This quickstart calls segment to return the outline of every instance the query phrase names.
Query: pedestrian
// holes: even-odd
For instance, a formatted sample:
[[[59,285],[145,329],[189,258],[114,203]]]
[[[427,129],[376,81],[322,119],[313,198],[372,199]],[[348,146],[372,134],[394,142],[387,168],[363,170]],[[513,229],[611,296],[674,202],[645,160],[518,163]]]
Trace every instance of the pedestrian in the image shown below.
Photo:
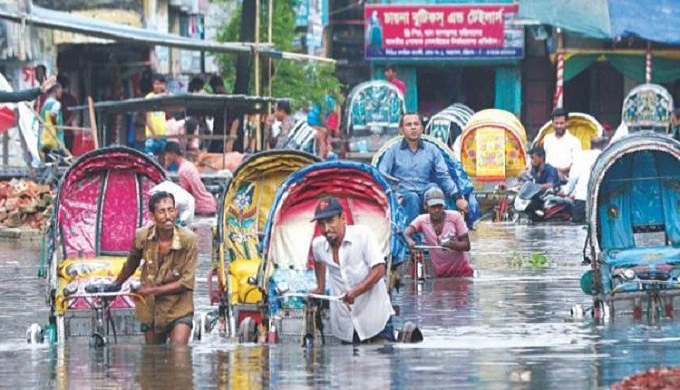
[[[141,329],[145,336],[146,344],[164,344],[169,340],[172,345],[187,345],[192,331],[194,308],[193,294],[195,279],[195,270],[198,253],[197,237],[192,231],[176,225],[177,212],[174,199],[170,193],[162,191],[152,195],[149,200],[149,212],[154,224],[148,227],[137,229],[132,247],[120,273],[112,284],[105,287],[105,291],[111,292],[120,290],[121,286],[137,269],[141,267],[141,287],[135,292],[143,297],[136,305],[136,316],[141,324]]]
[[[671,137],[678,141],[680,141],[680,108],[677,108],[673,110],[671,117],[671,134],[670,132]]]
[[[606,142],[606,138],[602,137],[596,137],[591,140],[591,149],[582,151],[577,157],[569,172],[569,179],[566,185],[558,194],[560,196],[572,198],[572,221],[581,224],[585,222],[586,214],[586,203],[588,196],[588,183],[592,169]]]
[[[183,154],[179,144],[175,142],[168,142],[165,148],[165,162],[166,168],[172,164],[176,164],[178,168],[179,185],[193,196],[195,200],[195,213],[198,215],[214,215],[217,209],[217,204],[214,196],[207,190],[200,177],[200,174],[193,163],[183,158]]]
[[[317,286],[311,293],[324,294],[326,289],[327,272],[332,295],[343,296],[342,302],[332,301],[330,307],[332,335],[347,343],[362,343],[386,341],[394,341],[394,333],[391,320],[392,307],[384,278],[386,270],[385,258],[381,252],[378,242],[373,233],[368,227],[360,225],[347,225],[345,216],[339,200],[334,197],[323,197],[318,201],[312,222],[317,222],[323,235],[313,239],[312,245]]]
[[[64,125],[72,127],[77,127],[77,113],[71,110],[71,108],[77,106],[78,102],[75,96],[71,92],[71,87],[70,80],[67,76],[59,74],[57,77],[58,82],[62,85],[62,93],[59,99],[63,115]],[[72,150],[75,144],[75,134],[73,129],[64,129],[65,139],[65,145],[67,149]]]
[[[287,139],[288,135],[293,128],[295,124],[291,115],[290,101],[282,100],[281,101],[277,101],[273,116],[273,121],[270,121],[266,130],[266,138],[269,148],[270,149],[282,149]]]
[[[38,148],[45,159],[48,154],[56,152],[61,152],[61,148],[64,147],[64,131],[63,127],[64,123],[62,107],[59,99],[62,93],[62,88],[59,83],[55,83],[47,92],[47,97],[40,112],[41,119],[44,122],[41,128],[38,141],[39,146]]]
[[[149,190],[149,194],[152,195],[159,192],[166,192],[172,194],[175,201],[175,206],[177,213],[177,218],[176,222],[179,226],[190,227],[193,222],[195,211],[195,201],[192,195],[180,186],[169,180],[166,180],[156,185]]]
[[[224,80],[220,76],[216,75],[213,75],[209,80],[209,84],[212,90],[212,94],[217,94],[224,95],[228,93],[224,84]]]
[[[410,224],[420,213],[423,204],[423,196],[426,190],[434,186],[441,188],[447,196],[455,200],[457,209],[462,212],[467,212],[468,204],[460,190],[456,185],[450,174],[441,152],[434,144],[428,143],[421,139],[423,128],[420,116],[416,113],[406,113],[400,119],[399,128],[404,137],[402,141],[391,146],[385,153],[378,166],[379,172],[398,179],[397,193],[402,197],[402,203],[406,216],[406,223]]]
[[[150,111],[146,113],[145,144],[145,153],[156,155],[161,153],[166,143],[166,114],[162,111]],[[167,95],[166,88],[166,80],[164,76],[160,74],[155,74],[152,78],[152,91],[145,96],[145,100]]]
[[[531,168],[529,171],[530,179],[540,186],[540,192],[544,193],[549,190],[560,186],[560,180],[558,170],[553,166],[546,162],[546,152],[542,146],[534,146],[529,152]],[[533,198],[524,210],[532,221],[540,220],[544,216],[543,201],[539,198]],[[522,177],[528,172],[524,171],[521,175]]]
[[[568,131],[568,122],[569,116],[567,111],[562,108],[556,108],[551,115],[554,132],[545,136],[542,144],[546,154],[546,163],[557,169],[561,180],[568,180],[569,171],[575,160],[576,155],[582,151],[582,147],[580,141]]]
[[[459,212],[451,210],[445,210],[446,199],[444,194],[439,188],[433,187],[426,192],[424,196],[427,213],[419,215],[404,231],[404,236],[411,249],[415,249],[416,243],[412,237],[416,232],[424,235],[425,244],[429,246],[440,246],[444,249],[430,249],[429,253],[435,276],[439,278],[454,277],[473,277],[474,271],[467,257],[471,247],[468,235],[468,229],[463,217]]]
[[[384,73],[387,80],[397,87],[402,94],[402,96],[406,94],[406,86],[404,82],[398,78],[396,66],[390,64],[385,67]]]

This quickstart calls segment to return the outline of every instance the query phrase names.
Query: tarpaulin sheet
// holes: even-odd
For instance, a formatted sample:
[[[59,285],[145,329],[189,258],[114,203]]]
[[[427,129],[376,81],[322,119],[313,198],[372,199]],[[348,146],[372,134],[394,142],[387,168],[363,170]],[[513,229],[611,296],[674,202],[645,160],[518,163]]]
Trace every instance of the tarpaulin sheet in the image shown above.
[[[519,5],[519,18],[535,20],[541,23],[555,26],[587,37],[605,39],[611,39],[619,37],[636,36],[651,41],[668,44],[680,44],[680,30],[677,26],[680,15],[680,8],[677,0],[660,0],[650,1],[628,0],[564,0],[560,2],[556,2],[541,0],[522,0]]]

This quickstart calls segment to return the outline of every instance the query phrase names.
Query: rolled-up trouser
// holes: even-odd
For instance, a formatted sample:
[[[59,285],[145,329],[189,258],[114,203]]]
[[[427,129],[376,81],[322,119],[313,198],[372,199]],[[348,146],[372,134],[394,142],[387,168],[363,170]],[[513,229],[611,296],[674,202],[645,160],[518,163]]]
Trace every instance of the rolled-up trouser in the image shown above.
[[[408,226],[420,213],[423,207],[423,199],[422,195],[415,192],[401,192],[400,194],[402,197],[402,205],[406,219],[406,225]]]
[[[193,313],[176,319],[169,322],[164,328],[164,333],[167,334],[171,333],[174,327],[179,324],[185,324],[191,327],[193,326]],[[144,333],[150,330],[155,330],[154,325],[150,324],[140,323],[140,330]]]

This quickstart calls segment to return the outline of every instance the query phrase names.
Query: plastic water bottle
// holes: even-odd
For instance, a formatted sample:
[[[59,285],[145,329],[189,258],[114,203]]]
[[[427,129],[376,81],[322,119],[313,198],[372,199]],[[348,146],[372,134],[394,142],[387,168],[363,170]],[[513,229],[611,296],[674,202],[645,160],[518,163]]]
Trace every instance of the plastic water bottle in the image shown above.
[[[416,276],[419,281],[420,281],[424,280],[423,269],[423,265],[422,261],[418,260],[417,263]]]

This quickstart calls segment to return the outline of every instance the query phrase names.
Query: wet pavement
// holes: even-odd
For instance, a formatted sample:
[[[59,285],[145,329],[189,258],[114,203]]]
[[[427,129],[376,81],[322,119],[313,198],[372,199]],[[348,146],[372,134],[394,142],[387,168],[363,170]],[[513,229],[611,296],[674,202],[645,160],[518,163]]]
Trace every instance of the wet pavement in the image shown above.
[[[399,321],[414,320],[421,326],[426,340],[416,345],[319,347],[307,351],[296,345],[236,345],[213,335],[185,349],[143,346],[141,338],[124,341],[103,350],[90,350],[86,339],[72,339],[64,346],[28,346],[25,341],[26,327],[33,322],[44,324],[48,313],[44,298],[45,283],[36,276],[40,250],[37,242],[19,243],[0,242],[0,333],[0,388],[250,388],[272,387],[277,388],[481,388],[486,389],[563,388],[586,389],[607,387],[627,376],[649,368],[680,364],[680,338],[677,324],[668,320],[654,326],[619,317],[610,323],[596,326],[590,318],[574,322],[568,317],[571,306],[577,303],[589,307],[591,300],[580,291],[578,280],[587,267],[580,266],[585,230],[579,226],[531,226],[483,222],[471,235],[473,263],[480,273],[478,279],[429,281],[419,285],[408,281],[395,298],[402,315]],[[196,294],[198,312],[209,310],[205,280],[210,264],[209,231],[201,231],[202,240]],[[548,260],[546,265],[531,265],[532,253],[544,253]]]

